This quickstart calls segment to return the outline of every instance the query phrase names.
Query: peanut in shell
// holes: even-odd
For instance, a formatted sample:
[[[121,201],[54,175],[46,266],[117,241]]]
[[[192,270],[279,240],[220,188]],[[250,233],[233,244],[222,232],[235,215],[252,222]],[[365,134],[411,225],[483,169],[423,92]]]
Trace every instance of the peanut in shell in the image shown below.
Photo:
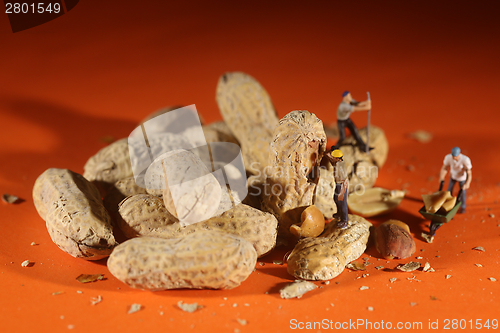
[[[359,258],[365,250],[369,238],[371,223],[359,216],[353,215],[349,215],[349,226],[345,229],[340,229],[336,227],[335,220],[329,223],[322,234],[315,238],[305,238],[299,241],[287,259],[287,269],[288,273],[297,278],[308,280],[329,280],[339,275],[348,263]]]
[[[108,268],[113,276],[133,288],[145,289],[153,291],[184,288],[199,289],[205,288],[212,289],[231,289],[240,285],[251,273],[255,267],[257,257],[257,253],[251,244],[240,237],[219,231],[202,231],[179,238],[171,239],[165,239],[150,237],[139,237],[128,240],[116,247],[107,262]]]
[[[161,198],[146,194],[130,196],[120,203],[119,212],[122,218],[120,227],[125,234],[130,237],[141,236],[148,236],[168,239],[182,237],[205,230],[218,230],[239,236],[250,242],[256,250],[259,257],[268,253],[275,247],[276,242],[278,222],[272,214],[266,213],[241,203],[221,214],[204,221],[185,226],[182,226],[176,218],[168,212]]]
[[[47,229],[54,243],[65,252],[75,257],[90,260],[97,260],[108,256],[116,245],[109,214],[104,207],[98,189],[82,176],[70,170],[52,168],[47,170],[38,177],[33,188],[33,200],[40,217],[45,220]]]

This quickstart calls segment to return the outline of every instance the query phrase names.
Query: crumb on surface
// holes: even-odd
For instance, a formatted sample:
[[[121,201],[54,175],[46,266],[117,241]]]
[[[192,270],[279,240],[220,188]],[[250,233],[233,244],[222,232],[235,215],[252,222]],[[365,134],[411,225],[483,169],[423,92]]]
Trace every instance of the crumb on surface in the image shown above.
[[[141,304],[135,303],[131,305],[128,311],[128,314],[131,314],[139,311],[140,309],[141,311],[142,306]]]
[[[202,305],[198,305],[195,301],[195,303],[187,304],[189,303],[183,303],[183,301],[179,301],[177,304],[180,309],[186,312],[192,313],[193,312],[202,308],[204,307]]]

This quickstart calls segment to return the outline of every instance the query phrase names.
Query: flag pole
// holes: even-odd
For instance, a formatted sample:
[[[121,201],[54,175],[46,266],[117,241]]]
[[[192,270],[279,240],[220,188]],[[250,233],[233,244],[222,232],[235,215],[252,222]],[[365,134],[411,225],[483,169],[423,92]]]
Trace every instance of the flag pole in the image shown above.
[[[371,111],[371,107],[368,111],[368,115],[366,131],[367,138],[366,141],[366,152],[368,155],[370,150],[369,145],[369,129],[370,125]],[[367,91],[367,98],[369,102],[371,100],[369,91],[368,93]]]

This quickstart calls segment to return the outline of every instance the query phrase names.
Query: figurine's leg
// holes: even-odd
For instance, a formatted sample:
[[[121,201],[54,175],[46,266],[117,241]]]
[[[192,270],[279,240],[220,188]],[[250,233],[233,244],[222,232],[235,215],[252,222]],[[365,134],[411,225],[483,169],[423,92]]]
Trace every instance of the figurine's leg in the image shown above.
[[[357,128],[350,118],[346,120],[346,124],[350,131],[352,135],[355,139],[358,146],[363,150],[365,149],[365,144],[363,140],[361,138],[357,129]]]
[[[339,217],[341,216],[340,205],[339,206],[338,196],[341,190],[341,184],[336,184],[336,186],[334,192],[334,197],[333,197],[337,210],[338,211],[334,214],[334,218]]]
[[[431,220],[430,229],[430,234],[433,238],[434,237],[436,232],[443,224],[443,223],[432,221]]]
[[[467,190],[463,189],[463,185],[465,184],[465,181],[460,181],[459,183],[461,190],[462,188],[461,196],[462,197],[456,199],[458,199],[462,202],[461,203],[460,213],[465,213],[466,207],[466,191]]]
[[[339,138],[336,145],[338,147],[342,144],[345,139],[345,129],[346,125],[345,120],[338,120],[337,122],[338,128]]]
[[[455,185],[456,181],[450,177],[450,180],[449,185],[447,190],[452,194],[453,194],[453,189]]]
[[[346,188],[346,192],[344,196],[343,200],[339,200],[337,196],[337,207],[340,211],[339,212],[339,220],[337,223],[337,227],[343,229],[347,228],[348,226],[348,213],[347,198],[348,188]],[[340,192],[342,185],[342,184],[336,184],[339,189]]]
[[[341,221],[348,221],[348,207],[347,203],[348,191],[348,185],[346,185],[344,197],[342,201],[341,202],[341,208],[342,206],[341,213]]]

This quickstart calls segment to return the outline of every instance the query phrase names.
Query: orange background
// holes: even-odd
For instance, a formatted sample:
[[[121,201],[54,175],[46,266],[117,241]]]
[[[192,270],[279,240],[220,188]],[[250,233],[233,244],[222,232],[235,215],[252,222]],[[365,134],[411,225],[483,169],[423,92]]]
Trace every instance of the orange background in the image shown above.
[[[175,4],[169,1],[82,1],[71,11],[54,21],[13,35],[5,13],[0,13],[0,192],[19,195],[24,201],[13,205],[0,203],[0,332],[72,331],[153,332],[225,332],[292,331],[291,320],[304,323],[325,320],[342,323],[360,319],[374,323],[421,322],[426,330],[431,320],[443,330],[446,319],[471,321],[499,319],[499,228],[500,156],[498,95],[500,78],[499,7],[492,2],[438,1],[362,1],[306,5],[302,2],[253,1],[241,4],[207,2]],[[207,123],[221,119],[215,100],[217,78],[226,71],[243,71],[255,77],[269,92],[280,117],[293,110],[308,109],[328,124],[335,122],[341,92],[347,89],[360,101],[370,91],[373,103],[372,123],[384,129],[390,144],[389,158],[379,174],[376,186],[409,191],[407,197],[393,214],[369,220],[375,225],[394,217],[409,223],[418,248],[413,258],[385,262],[372,245],[363,256],[371,263],[366,272],[344,271],[339,277],[298,299],[281,300],[278,290],[292,280],[285,267],[272,262],[283,258],[284,249],[260,259],[263,264],[238,288],[231,290],[180,290],[152,292],[131,289],[113,277],[106,269],[105,261],[88,262],[70,257],[54,245],[33,205],[31,190],[36,177],[49,167],[68,168],[81,174],[86,160],[104,146],[103,137],[125,138],[142,118],[163,106],[195,104]],[[436,190],[442,159],[455,145],[473,160],[473,182],[468,194],[468,211],[439,229],[435,241],[430,245],[419,236],[430,224],[419,215],[420,195]],[[399,263],[412,260],[430,263],[436,273],[404,273],[391,270]],[[74,279],[81,274],[104,273],[106,280],[82,285]],[[419,143],[407,135],[421,128],[434,134],[431,143]],[[205,307],[194,313],[182,312],[176,305],[178,301],[197,302]],[[358,127],[366,126],[366,112],[352,115]],[[126,314],[132,303],[139,303],[144,307],[138,313]],[[102,295],[102,303],[91,305],[90,298]],[[26,258],[35,264],[30,267],[20,267]],[[482,245],[486,252],[471,250]],[[381,264],[388,270],[374,269]],[[247,320],[244,326],[237,319]]]

